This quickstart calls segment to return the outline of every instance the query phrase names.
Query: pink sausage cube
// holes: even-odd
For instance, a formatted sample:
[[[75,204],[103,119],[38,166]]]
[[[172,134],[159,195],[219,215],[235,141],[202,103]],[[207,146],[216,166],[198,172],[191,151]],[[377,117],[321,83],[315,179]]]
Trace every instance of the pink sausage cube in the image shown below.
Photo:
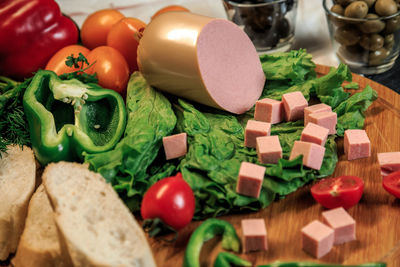
[[[344,151],[347,156],[347,160],[351,160],[368,157],[371,155],[371,150],[370,141],[365,130],[346,130],[344,133]]]
[[[315,113],[316,112],[312,113],[308,116],[308,121],[326,128],[329,129],[329,134],[334,134],[336,133],[337,115],[335,112],[319,112]]]
[[[277,136],[263,136],[265,137],[260,137],[256,138],[256,140],[257,146],[256,146],[258,158],[259,162],[263,164],[271,163],[275,164],[278,163],[279,159],[282,158],[282,148],[280,144],[279,137]]]
[[[346,242],[351,241],[356,239],[356,227],[355,220],[341,207],[337,208],[323,212],[322,211],[323,221],[334,230],[334,245],[342,244]]]
[[[266,136],[270,135],[271,128],[271,124],[270,123],[252,120],[248,120],[247,125],[246,123],[245,134],[244,145],[248,147],[255,148],[256,148],[256,138],[262,136]]]
[[[304,125],[306,126],[308,123],[309,116],[311,113],[326,112],[331,112],[332,110],[331,106],[327,105],[323,103],[319,103],[321,104],[318,104],[306,107],[304,110]]]
[[[326,128],[313,123],[308,123],[302,132],[301,137],[301,141],[314,143],[319,145],[324,146],[328,137],[329,129]]]
[[[266,168],[252,163],[246,162],[242,162],[240,167],[237,185],[236,188],[236,192],[240,194],[256,198],[258,198],[260,194]]]
[[[398,171],[400,171],[400,152],[388,152],[384,153],[379,153],[377,154],[379,165],[380,163],[381,172],[382,176],[386,176],[393,172]]]
[[[321,258],[325,255],[332,249],[334,241],[334,230],[326,225],[317,220],[315,220],[310,223],[304,227],[303,227],[301,231],[302,235],[302,247],[304,251],[317,258]]]
[[[301,119],[303,119],[304,115],[304,108],[308,106],[308,103],[304,96],[300,91],[295,91],[297,92],[287,93],[282,95],[282,100],[284,108],[285,114],[285,119],[288,121],[295,121]]]
[[[185,133],[179,133],[181,134],[177,134],[169,136],[163,137],[163,144],[166,157],[167,160],[178,158],[185,155],[187,152],[187,134]]]
[[[265,251],[268,249],[267,238],[267,233],[264,219],[243,219],[241,222],[243,238],[243,250],[246,254],[251,251]]]
[[[303,155],[303,165],[313,169],[319,170],[321,167],[323,160],[325,151],[325,147],[312,143],[300,141],[295,141],[290,155],[289,160],[293,160],[295,158],[300,155]]]
[[[256,101],[255,107],[254,120],[268,122],[272,124],[278,123],[282,121],[283,119],[283,105],[281,101],[274,100],[274,99],[265,98],[261,100]]]

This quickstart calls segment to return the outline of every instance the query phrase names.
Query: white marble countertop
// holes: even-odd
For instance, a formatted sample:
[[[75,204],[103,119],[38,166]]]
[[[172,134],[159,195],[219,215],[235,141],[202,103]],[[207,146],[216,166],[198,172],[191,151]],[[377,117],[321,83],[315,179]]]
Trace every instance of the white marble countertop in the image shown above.
[[[147,23],[149,22],[151,16],[159,9],[167,5],[176,4],[185,6],[193,12],[204,15],[215,17],[226,18],[226,14],[221,0],[124,0],[65,0],[56,0],[60,5],[63,12],[69,15],[81,26],[87,15],[97,10],[107,8],[116,8],[122,12],[125,16],[135,17],[140,19]],[[293,49],[304,48],[313,55],[314,62],[320,64],[334,66],[338,66],[338,61],[332,51],[332,46],[330,41],[327,23],[322,5],[322,0],[298,0],[298,8],[295,35],[296,40]]]

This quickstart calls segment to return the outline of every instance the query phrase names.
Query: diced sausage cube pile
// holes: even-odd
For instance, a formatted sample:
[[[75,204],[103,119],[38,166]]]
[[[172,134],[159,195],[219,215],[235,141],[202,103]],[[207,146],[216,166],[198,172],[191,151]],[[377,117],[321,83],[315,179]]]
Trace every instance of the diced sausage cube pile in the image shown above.
[[[289,160],[291,160],[295,159],[298,155],[303,155],[303,165],[313,169],[319,170],[321,167],[323,160],[325,152],[325,147],[312,143],[300,141],[295,141],[290,155]]]
[[[252,120],[248,120],[245,130],[245,136],[244,143],[245,141],[245,146],[253,148],[256,148],[256,138],[262,136],[269,136],[270,134],[271,129],[271,125],[270,123]]]
[[[302,247],[304,251],[317,258],[321,258],[325,255],[332,249],[334,241],[334,230],[317,220],[315,220],[310,223],[301,229],[302,235]]]
[[[339,245],[356,239],[356,224],[354,219],[341,207],[323,212],[322,211],[323,223],[317,220],[313,221],[301,229],[302,239],[302,247],[304,251],[316,258],[320,258],[327,254],[332,249],[333,245]]]

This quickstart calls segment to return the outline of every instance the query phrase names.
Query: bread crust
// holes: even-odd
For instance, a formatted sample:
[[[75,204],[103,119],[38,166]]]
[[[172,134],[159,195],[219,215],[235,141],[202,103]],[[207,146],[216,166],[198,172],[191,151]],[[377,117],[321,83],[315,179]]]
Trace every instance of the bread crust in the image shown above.
[[[15,145],[7,147],[7,152],[1,154],[0,165],[0,203],[3,203],[0,206],[0,260],[6,260],[10,254],[15,252],[22,232],[24,227],[29,201],[33,193],[35,186],[36,166],[33,151],[27,146],[22,147]]]
[[[12,260],[14,267],[35,267],[39,266],[44,267],[64,267],[73,266],[66,251],[61,249],[61,245],[58,237],[59,235],[54,218],[54,214],[43,185],[40,185],[31,198],[28,209],[28,213],[24,230],[21,236],[16,255]]]
[[[121,266],[144,267],[156,267],[155,262],[143,231],[134,218],[132,214],[124,204],[110,185],[106,183],[104,179],[100,174],[89,171],[85,165],[74,163],[61,162],[48,164],[43,174],[43,182],[54,211],[56,224],[59,230],[61,242],[65,244],[74,266]]]

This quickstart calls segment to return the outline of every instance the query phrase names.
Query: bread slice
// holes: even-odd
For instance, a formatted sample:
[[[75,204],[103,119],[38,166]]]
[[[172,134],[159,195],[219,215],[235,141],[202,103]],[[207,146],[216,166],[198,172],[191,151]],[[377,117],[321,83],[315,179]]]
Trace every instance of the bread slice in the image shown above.
[[[49,164],[43,174],[43,182],[51,203],[55,212],[55,219],[62,239],[65,243],[74,266],[120,266],[151,267],[156,266],[149,246],[143,231],[131,213],[118,196],[111,185],[107,184],[101,175],[88,170],[87,166],[75,163],[60,162]]]
[[[43,185],[40,185],[33,195],[29,203],[27,219],[26,218],[25,227],[19,242],[17,251],[15,256],[12,260],[14,267],[56,267],[67,267],[72,265],[67,253],[61,249],[53,211]]]
[[[35,182],[36,166],[33,152],[30,148],[25,146],[23,148],[15,145],[9,146],[7,152],[1,154],[0,163],[0,250],[0,260],[6,260],[10,253],[14,253],[17,247],[20,236],[23,230],[29,201],[33,193],[35,186]]]

